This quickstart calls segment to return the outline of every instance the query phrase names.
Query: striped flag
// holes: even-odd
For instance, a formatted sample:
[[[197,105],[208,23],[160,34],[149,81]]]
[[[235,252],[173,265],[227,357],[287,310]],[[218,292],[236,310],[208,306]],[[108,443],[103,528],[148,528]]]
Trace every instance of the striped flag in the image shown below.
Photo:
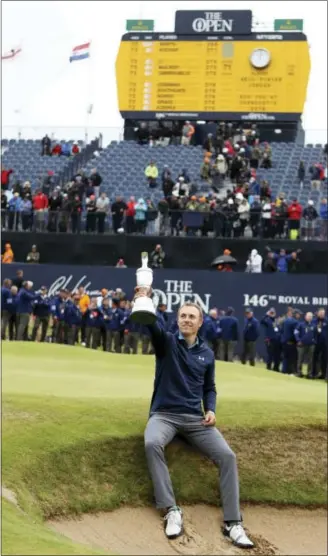
[[[20,53],[22,49],[20,48],[15,48],[11,50],[10,51],[5,53],[1,56],[1,60],[4,60],[13,59]]]
[[[91,42],[90,42],[80,45],[79,45],[73,48],[70,58],[69,57],[70,62],[72,62],[84,59],[90,57],[90,46]]]

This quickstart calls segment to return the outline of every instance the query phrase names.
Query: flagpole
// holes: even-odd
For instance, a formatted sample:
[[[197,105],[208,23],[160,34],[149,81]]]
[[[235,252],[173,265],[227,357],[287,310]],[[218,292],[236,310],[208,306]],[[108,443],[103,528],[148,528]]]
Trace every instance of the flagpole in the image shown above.
[[[88,64],[88,68],[86,73],[87,79],[86,87],[87,93],[87,105],[86,110],[85,131],[85,142],[87,145],[88,141],[89,122],[93,107],[92,102],[92,51],[91,53],[92,46],[92,42],[90,39],[90,53],[88,61],[87,59]]]

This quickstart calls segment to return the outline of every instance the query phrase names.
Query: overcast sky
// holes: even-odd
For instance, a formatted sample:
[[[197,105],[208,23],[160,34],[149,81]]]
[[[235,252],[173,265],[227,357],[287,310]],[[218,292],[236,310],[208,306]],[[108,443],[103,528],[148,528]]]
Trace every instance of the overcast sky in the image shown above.
[[[304,20],[304,29],[309,41],[312,67],[304,113],[303,124],[306,130],[316,130],[307,136],[307,140],[326,142],[327,112],[327,1],[267,1],[263,2],[225,1],[221,2],[177,1],[67,1],[2,1],[2,52],[21,45],[22,53],[13,61],[7,61],[2,64],[2,122],[4,135],[8,135],[8,126],[37,127],[41,126],[51,132],[56,126],[62,128],[58,134],[82,137],[86,121],[87,104],[92,103],[94,107],[88,123],[94,130],[106,127],[116,128],[115,135],[122,126],[122,120],[118,110],[115,77],[115,62],[121,37],[124,33],[126,19],[155,19],[155,31],[173,32],[175,11],[179,9],[251,9],[256,20],[269,23],[276,19],[299,18]],[[72,47],[92,40],[91,59],[69,64],[69,58]],[[68,128],[64,134],[63,126]]]

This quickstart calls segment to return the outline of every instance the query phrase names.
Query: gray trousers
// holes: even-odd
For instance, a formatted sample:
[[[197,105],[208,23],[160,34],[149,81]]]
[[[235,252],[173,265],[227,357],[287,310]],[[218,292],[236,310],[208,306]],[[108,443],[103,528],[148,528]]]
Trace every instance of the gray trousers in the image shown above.
[[[120,331],[106,330],[106,351],[118,353],[121,353],[121,340]]]
[[[22,314],[18,314],[18,321],[17,336],[17,340],[20,341],[27,339],[27,334],[30,317],[30,314],[26,313],[20,313]]]
[[[236,341],[224,340],[220,339],[219,342],[219,359],[224,361],[233,362],[233,358],[235,353],[236,344],[237,342]]]
[[[9,328],[9,323],[10,317],[11,315],[9,311],[4,310],[2,313],[1,322],[1,338],[4,340],[6,337],[6,333],[8,326]]]
[[[302,369],[304,361],[307,360],[307,376],[312,376],[313,372],[313,358],[315,346],[313,345],[309,345],[305,346],[299,346],[297,347],[298,359],[297,371],[300,376],[302,375]]]
[[[241,521],[239,502],[239,485],[237,465],[235,455],[219,431],[214,426],[208,427],[202,424],[203,417],[196,415],[161,413],[152,414],[146,426],[144,435],[146,456],[155,494],[156,505],[157,509],[168,508],[176,505],[172,484],[165,458],[164,449],[179,432],[187,441],[215,463],[219,468],[219,479],[223,512],[225,521]]]
[[[244,341],[243,347],[243,351],[241,357],[241,361],[244,365],[248,359],[250,363],[253,367],[255,365],[256,349],[256,342]]]
[[[142,355],[149,354],[149,353],[151,346],[151,340],[149,336],[143,335],[142,336]]]

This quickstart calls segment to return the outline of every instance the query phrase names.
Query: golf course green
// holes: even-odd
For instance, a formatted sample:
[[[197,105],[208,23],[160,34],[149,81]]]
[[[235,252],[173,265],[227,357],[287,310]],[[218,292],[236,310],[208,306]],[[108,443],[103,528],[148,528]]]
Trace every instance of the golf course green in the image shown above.
[[[115,355],[78,347],[44,344],[2,342],[2,479],[5,487],[16,494],[19,507],[2,499],[2,554],[102,554],[76,544],[49,529],[44,520],[58,517],[113,510],[122,506],[150,506],[152,502],[152,489],[147,470],[143,446],[143,432],[147,419],[154,378],[154,358],[150,356]],[[327,498],[327,391],[325,382],[304,380],[267,371],[262,366],[254,367],[218,362],[216,366],[216,378],[218,394],[217,425],[237,454],[242,502],[311,507],[325,506]],[[181,440],[176,440],[168,447],[167,458],[177,498],[183,504],[218,504],[216,469],[211,462],[196,453]]]

